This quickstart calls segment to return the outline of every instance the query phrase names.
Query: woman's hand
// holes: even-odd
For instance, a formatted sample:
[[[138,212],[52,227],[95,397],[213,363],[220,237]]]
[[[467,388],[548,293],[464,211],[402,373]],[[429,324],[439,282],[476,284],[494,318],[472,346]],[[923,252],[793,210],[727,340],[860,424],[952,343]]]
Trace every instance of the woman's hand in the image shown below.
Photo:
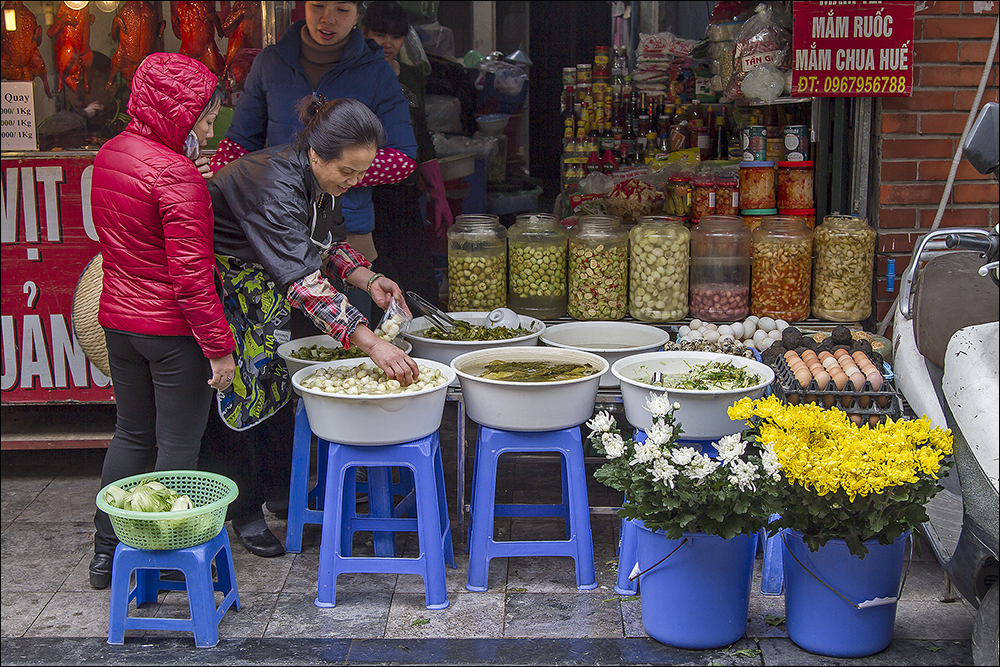
[[[231,354],[220,358],[210,359],[213,376],[207,383],[215,389],[220,390],[225,389],[231,385],[235,376],[236,368],[234,358]]]
[[[397,380],[404,386],[412,383],[420,373],[415,361],[399,348],[391,343],[377,336],[364,325],[359,325],[351,335],[350,340],[352,344],[357,346],[368,355],[377,366],[386,373],[389,378]]]
[[[384,276],[379,276],[371,283],[369,292],[373,302],[383,310],[387,310],[392,300],[395,299],[397,303],[407,314],[412,316],[407,305],[401,289],[395,282]]]
[[[206,182],[211,180],[214,174],[210,167],[210,158],[201,154],[194,162],[199,171]]]

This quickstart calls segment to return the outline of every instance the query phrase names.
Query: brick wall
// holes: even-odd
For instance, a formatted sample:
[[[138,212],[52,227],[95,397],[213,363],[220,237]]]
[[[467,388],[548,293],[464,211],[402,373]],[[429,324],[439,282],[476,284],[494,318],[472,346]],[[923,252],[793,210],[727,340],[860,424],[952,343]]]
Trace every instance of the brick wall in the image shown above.
[[[883,98],[881,106],[881,158],[877,221],[880,250],[896,258],[896,276],[907,266],[915,241],[928,231],[934,220],[947,180],[948,173],[979,84],[995,26],[1000,2],[930,1],[918,4],[915,22],[913,93],[909,98]],[[998,202],[1000,193],[996,179],[982,177],[964,157],[959,166],[951,195],[940,226],[993,227],[999,223]],[[886,257],[878,259],[877,317],[880,322],[888,311],[896,294],[886,291]],[[998,64],[995,56],[981,104],[998,101]],[[983,12],[975,13],[977,4]]]

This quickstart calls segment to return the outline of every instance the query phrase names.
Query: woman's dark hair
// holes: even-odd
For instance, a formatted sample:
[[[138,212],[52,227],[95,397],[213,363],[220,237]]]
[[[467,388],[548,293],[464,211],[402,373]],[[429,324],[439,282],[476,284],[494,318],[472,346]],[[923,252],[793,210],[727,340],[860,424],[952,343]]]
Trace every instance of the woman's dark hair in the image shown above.
[[[409,21],[403,7],[394,0],[376,0],[368,5],[361,22],[361,26],[364,31],[371,31],[399,37],[407,36],[409,29]]]
[[[215,108],[221,106],[225,98],[225,90],[221,82],[215,89],[198,117],[196,123],[203,118]]]
[[[364,104],[354,99],[344,98],[327,101],[318,96],[310,95],[300,100],[296,107],[304,127],[298,134],[297,145],[301,150],[312,149],[322,160],[327,161],[340,158],[343,150],[350,147],[362,146],[380,147],[388,140],[383,126],[375,114]]]

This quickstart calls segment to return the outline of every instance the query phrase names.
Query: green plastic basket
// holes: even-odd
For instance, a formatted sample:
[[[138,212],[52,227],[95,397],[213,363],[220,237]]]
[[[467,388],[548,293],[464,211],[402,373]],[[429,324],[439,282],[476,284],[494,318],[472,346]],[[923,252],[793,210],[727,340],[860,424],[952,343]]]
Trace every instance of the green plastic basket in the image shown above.
[[[186,548],[205,543],[215,537],[223,529],[228,505],[239,495],[236,483],[224,476],[207,472],[184,470],[145,473],[128,477],[113,483],[127,492],[145,479],[154,478],[179,494],[189,496],[195,506],[193,509],[169,512],[144,512],[120,509],[109,505],[104,499],[106,487],[102,488],[96,499],[97,507],[109,515],[115,534],[121,542],[134,548],[148,550],[165,550]]]

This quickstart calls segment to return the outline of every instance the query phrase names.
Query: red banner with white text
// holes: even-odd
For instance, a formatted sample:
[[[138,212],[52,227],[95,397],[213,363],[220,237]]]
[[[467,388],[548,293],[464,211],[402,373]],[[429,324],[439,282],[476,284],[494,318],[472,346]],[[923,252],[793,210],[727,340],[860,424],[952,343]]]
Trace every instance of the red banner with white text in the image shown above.
[[[914,3],[910,1],[797,1],[792,3],[793,17],[793,80],[792,97],[833,97],[908,96],[912,94],[913,75]]]
[[[114,400],[110,380],[88,361],[71,328],[72,300],[76,284],[87,263],[100,251],[90,209],[90,188],[94,154],[72,156],[5,157],[0,164],[1,193],[0,200],[0,260],[2,264],[2,299],[0,303],[0,333],[2,337],[2,375],[0,379],[0,400],[5,403],[104,402]]]

